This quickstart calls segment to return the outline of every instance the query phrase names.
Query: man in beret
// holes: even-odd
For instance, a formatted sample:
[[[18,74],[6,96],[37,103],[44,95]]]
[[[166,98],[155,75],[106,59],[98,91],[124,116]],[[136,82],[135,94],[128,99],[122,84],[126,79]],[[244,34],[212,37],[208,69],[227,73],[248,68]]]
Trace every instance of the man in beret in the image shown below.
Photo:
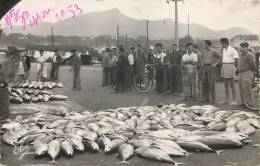
[[[217,50],[212,47],[212,44],[210,40],[205,40],[205,51],[203,54],[202,59],[203,63],[202,80],[202,101],[215,103],[215,100],[216,96],[215,87],[216,69],[216,67],[220,61],[221,59],[220,55],[218,54]]]
[[[246,94],[248,98],[247,99],[248,104],[250,104],[251,101],[252,103],[252,92],[251,90],[253,78],[253,73],[255,70],[255,65],[252,54],[249,51],[249,44],[246,42],[244,42],[240,44],[241,57],[240,55],[238,66],[239,76],[239,87],[240,91],[241,103],[240,105],[242,106],[244,105],[243,98],[244,94]]]
[[[220,104],[228,103],[232,105],[237,105],[236,98],[236,93],[234,81],[236,70],[237,62],[239,57],[237,52],[233,47],[229,45],[229,40],[226,38],[221,38],[220,41],[223,48],[222,53],[223,54],[222,61],[221,75],[224,80],[225,90],[225,100],[219,103],[222,103]],[[231,89],[232,95],[233,98],[232,98],[231,102],[229,101],[230,93],[229,89]]]
[[[193,44],[191,43],[189,43],[185,45],[187,50],[186,54],[184,54],[182,58],[183,70],[183,89],[185,97],[184,100],[189,100],[187,99],[196,100],[197,94],[197,79],[196,81],[197,75],[197,68],[198,58],[197,54],[193,52]]]

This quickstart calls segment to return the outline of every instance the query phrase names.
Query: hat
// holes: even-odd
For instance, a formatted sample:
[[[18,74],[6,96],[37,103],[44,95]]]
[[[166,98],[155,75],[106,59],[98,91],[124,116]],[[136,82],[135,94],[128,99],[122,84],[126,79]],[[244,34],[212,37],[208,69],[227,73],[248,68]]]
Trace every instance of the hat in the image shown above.
[[[185,46],[186,48],[190,46],[194,46],[193,45],[192,43],[187,43]]]
[[[249,46],[250,45],[246,42],[242,42],[240,45],[240,46],[246,48],[244,47],[248,48]]]

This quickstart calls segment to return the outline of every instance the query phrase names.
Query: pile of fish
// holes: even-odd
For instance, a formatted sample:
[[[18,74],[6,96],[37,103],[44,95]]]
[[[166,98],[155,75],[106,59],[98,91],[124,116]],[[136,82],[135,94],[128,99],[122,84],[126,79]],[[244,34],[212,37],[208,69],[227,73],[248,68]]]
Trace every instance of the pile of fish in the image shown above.
[[[9,87],[9,97],[10,103],[16,104],[29,103],[34,102],[32,103],[41,102],[45,102],[63,100],[67,100],[68,98],[67,96],[53,93],[45,90],[41,90],[35,89],[35,90],[19,88],[15,88]]]
[[[41,90],[46,89],[52,89],[57,87],[58,88],[62,88],[64,87],[62,83],[60,82],[51,82],[53,81],[45,82],[38,82],[34,81],[30,82],[28,81],[24,81],[26,82],[14,83],[10,83],[9,85],[10,87],[21,88],[37,89]]]
[[[172,104],[168,105],[146,106],[110,109],[95,112],[85,111],[80,113],[76,112],[67,112],[63,111],[57,112],[39,112],[29,117],[24,119],[20,115],[13,120],[8,120],[3,124],[1,128],[4,132],[2,138],[3,142],[13,146],[25,145],[30,145],[33,151],[36,156],[49,155],[53,161],[61,153],[68,156],[72,156],[79,151],[87,151],[98,152],[102,150],[106,153],[110,153],[117,152],[123,163],[127,163],[128,159],[135,155],[145,158],[163,161],[177,165],[180,164],[173,159],[176,157],[186,157],[192,152],[209,152],[219,154],[223,149],[234,148],[240,148],[251,142],[249,136],[255,133],[260,127],[260,117],[253,113],[236,110],[223,110],[209,105],[188,107],[184,104],[176,105]]]

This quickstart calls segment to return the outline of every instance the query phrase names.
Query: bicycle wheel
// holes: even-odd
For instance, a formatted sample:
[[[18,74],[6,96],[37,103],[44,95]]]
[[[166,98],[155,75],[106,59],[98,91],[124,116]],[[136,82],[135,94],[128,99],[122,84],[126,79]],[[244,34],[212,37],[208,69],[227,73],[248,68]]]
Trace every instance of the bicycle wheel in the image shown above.
[[[150,77],[149,73],[144,73],[144,77],[143,82],[139,83],[141,82],[138,82],[137,77],[134,77],[134,86],[137,91],[143,93],[149,92],[153,87],[153,81],[152,77]]]
[[[253,88],[252,87],[248,87],[251,88],[251,93],[244,93],[243,96],[243,102],[246,107],[252,110],[256,111],[260,111],[260,83],[258,80],[256,83],[255,81]]]

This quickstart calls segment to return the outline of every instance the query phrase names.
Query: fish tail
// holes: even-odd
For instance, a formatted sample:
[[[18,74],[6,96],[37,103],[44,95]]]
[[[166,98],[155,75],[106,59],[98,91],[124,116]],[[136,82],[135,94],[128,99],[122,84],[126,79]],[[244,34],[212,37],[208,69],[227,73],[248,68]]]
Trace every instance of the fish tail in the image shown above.
[[[225,150],[218,150],[216,151],[215,152],[219,155]]]
[[[131,164],[129,162],[125,161],[120,161],[122,162],[117,162],[117,164]]]
[[[186,164],[183,162],[174,162],[174,166],[182,165]]]

